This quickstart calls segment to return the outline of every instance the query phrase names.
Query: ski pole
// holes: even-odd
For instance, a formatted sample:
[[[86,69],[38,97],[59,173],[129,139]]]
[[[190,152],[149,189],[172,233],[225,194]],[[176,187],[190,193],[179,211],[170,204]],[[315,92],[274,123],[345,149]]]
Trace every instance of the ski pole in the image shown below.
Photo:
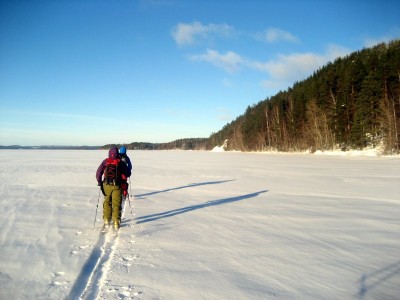
[[[128,180],[129,178],[129,194],[131,194],[131,181],[129,176]]]
[[[129,178],[129,191],[128,195],[130,196],[132,193],[132,189],[131,180],[129,176],[128,180]],[[130,202],[130,199],[129,200]]]
[[[94,224],[93,228],[95,228],[96,218],[97,220],[97,214],[99,202],[100,196],[100,188],[99,190],[98,199],[97,203],[95,216],[94,220]]]
[[[133,215],[132,208],[130,200],[130,195],[128,192],[128,199],[131,213],[133,219],[134,216]]]

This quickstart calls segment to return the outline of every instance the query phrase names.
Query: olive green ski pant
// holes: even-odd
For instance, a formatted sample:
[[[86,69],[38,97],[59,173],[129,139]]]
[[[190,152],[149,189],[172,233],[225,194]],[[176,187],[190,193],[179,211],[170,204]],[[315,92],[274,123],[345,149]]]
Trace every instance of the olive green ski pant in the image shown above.
[[[110,184],[103,183],[103,187],[105,195],[104,197],[103,210],[103,219],[106,220],[110,221],[110,220],[114,221],[121,220],[121,216],[122,194],[122,190],[120,186],[108,185]]]

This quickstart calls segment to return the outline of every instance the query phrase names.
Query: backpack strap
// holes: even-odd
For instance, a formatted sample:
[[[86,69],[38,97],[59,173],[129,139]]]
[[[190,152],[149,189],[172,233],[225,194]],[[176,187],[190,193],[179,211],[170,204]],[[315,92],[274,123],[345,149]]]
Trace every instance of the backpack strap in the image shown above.
[[[108,158],[105,161],[104,178],[104,182],[110,185],[119,185],[120,181],[119,167],[120,159],[116,159]]]

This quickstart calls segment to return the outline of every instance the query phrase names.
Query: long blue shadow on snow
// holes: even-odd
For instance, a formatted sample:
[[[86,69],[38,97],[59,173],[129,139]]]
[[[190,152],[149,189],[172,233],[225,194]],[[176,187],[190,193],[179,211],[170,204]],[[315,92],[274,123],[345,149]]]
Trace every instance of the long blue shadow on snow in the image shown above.
[[[145,216],[140,217],[136,218],[137,224],[149,222],[164,218],[166,218],[181,214],[200,209],[207,207],[215,206],[244,200],[255,197],[259,195],[268,191],[269,190],[264,190],[257,192],[243,195],[234,197],[215,200],[206,202],[202,204],[194,205],[185,207],[164,212]]]
[[[364,274],[363,275],[360,280],[360,287],[358,293],[358,299],[363,300],[367,293],[376,287],[384,283],[396,275],[400,274],[400,261],[394,263],[377,270],[370,273]]]
[[[64,300],[71,300],[82,299],[81,297],[86,288],[90,281],[91,276],[96,269],[96,265],[97,265],[102,256],[102,248],[106,242],[105,234],[100,233],[99,238],[92,252],[86,261],[82,268],[71,289],[69,295]]]
[[[138,198],[142,197],[149,196],[157,194],[171,191],[176,190],[193,187],[206,185],[219,184],[232,181],[234,181],[237,179],[232,179],[230,180],[217,181],[203,182],[197,183],[193,183],[183,186],[171,188],[163,190],[157,191],[141,194],[134,195],[134,197],[138,197]]]

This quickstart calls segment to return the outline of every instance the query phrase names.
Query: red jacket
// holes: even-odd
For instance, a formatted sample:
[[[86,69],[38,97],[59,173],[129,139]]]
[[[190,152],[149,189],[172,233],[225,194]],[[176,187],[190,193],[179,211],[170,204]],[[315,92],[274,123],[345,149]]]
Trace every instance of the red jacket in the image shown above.
[[[102,178],[105,169],[110,160],[117,160],[118,166],[117,165],[118,170],[118,174],[119,178],[116,179],[116,184],[119,184],[124,181],[129,177],[131,176],[131,172],[128,168],[126,164],[119,159],[119,157],[118,148],[114,147],[109,150],[109,155],[108,159],[103,160],[99,167],[98,168],[96,174],[96,178],[99,185],[101,184],[104,178]]]

